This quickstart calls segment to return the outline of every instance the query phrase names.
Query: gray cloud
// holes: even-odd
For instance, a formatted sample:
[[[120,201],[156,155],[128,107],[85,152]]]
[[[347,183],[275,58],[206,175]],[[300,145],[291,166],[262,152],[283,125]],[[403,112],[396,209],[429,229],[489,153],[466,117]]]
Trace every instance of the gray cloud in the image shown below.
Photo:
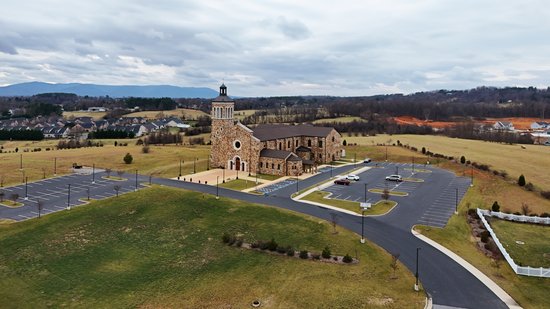
[[[257,2],[237,0],[198,2],[171,0],[154,1],[104,0],[81,2],[59,0],[48,6],[37,0],[29,0],[24,7],[16,0],[7,0],[2,7],[4,14],[0,26],[0,85],[36,80],[51,82],[83,82],[125,84],[166,84],[216,87],[224,79],[232,94],[257,96],[303,94],[360,95],[393,92],[410,92],[443,88],[458,89],[487,85],[502,86],[527,85],[546,87],[550,76],[550,43],[543,39],[550,34],[550,20],[543,9],[545,2],[541,0],[516,1],[504,0],[446,2],[434,0],[411,2],[406,0],[333,2],[329,1],[273,1]]]

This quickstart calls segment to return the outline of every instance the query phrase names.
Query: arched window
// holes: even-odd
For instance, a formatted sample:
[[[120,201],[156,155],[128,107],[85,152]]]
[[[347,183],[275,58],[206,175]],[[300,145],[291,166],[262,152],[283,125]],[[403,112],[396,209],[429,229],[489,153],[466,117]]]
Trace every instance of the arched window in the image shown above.
[[[281,150],[282,150],[282,144],[280,141],[279,144],[278,149]]]
[[[308,147],[311,147],[311,139],[308,139]]]

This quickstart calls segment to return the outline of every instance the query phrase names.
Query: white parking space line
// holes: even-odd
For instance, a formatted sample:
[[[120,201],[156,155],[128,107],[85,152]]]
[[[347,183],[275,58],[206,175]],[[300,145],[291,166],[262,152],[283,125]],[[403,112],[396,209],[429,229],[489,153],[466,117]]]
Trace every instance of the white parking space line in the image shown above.
[[[8,191],[12,192],[13,190],[14,189],[2,188],[2,190]]]
[[[60,209],[66,209],[66,207],[64,207],[53,205],[53,207]]]

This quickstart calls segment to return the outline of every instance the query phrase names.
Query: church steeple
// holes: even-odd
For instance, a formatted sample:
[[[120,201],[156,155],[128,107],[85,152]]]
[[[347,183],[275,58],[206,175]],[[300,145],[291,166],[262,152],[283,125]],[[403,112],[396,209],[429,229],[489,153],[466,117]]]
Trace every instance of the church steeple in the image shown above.
[[[227,96],[227,88],[223,82],[221,86],[220,85],[220,90],[219,95],[222,96]]]

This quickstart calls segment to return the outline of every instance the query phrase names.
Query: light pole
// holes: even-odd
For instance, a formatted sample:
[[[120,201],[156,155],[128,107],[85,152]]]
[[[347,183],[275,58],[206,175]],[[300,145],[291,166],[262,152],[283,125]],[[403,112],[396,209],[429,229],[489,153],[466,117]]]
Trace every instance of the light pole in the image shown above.
[[[222,167],[222,176],[223,174],[222,178],[223,176],[222,183],[225,183],[225,167],[226,166]]]
[[[138,171],[136,168],[135,173],[135,191],[134,189],[135,193],[138,189]]]
[[[25,177],[25,198],[23,199],[28,200],[28,177]]]
[[[95,184],[95,164],[94,162],[92,169],[92,184]]]
[[[419,247],[417,247],[416,250],[416,268],[415,277],[416,279],[414,289],[415,291],[419,291],[419,252],[421,248]]]
[[[22,174],[22,183],[25,183],[25,171],[23,170],[21,170]]]
[[[412,158],[412,172],[414,175],[414,165],[415,161],[414,160],[414,155]]]
[[[195,175],[196,171],[196,162],[198,159],[199,158],[195,158],[194,163],[194,168],[193,172]]]
[[[361,233],[361,238],[360,242],[363,244],[365,243],[364,232],[364,210],[365,212],[364,208],[362,211],[361,222],[362,226]]]
[[[57,174],[56,171],[57,163],[56,165],[57,159],[58,158],[54,157],[54,176],[58,175]]]
[[[455,214],[458,214],[458,188],[456,188],[455,204]]]
[[[20,170],[24,169],[23,168],[23,154],[20,154]]]
[[[298,193],[299,189],[299,179],[297,175],[296,180],[296,193]]]
[[[385,146],[385,160],[387,163],[388,159],[388,152],[387,143]]]
[[[474,183],[474,173],[473,166],[471,166],[471,182],[470,187],[473,187]]]
[[[366,204],[367,200],[367,183],[365,183],[364,186],[364,201]]]
[[[216,199],[219,199],[219,176],[216,176]]]
[[[72,184],[68,184],[68,191],[67,206],[67,210],[70,210],[71,209],[70,202],[71,185]]]
[[[399,170],[399,168],[397,165],[396,167],[396,175],[399,175],[399,171],[398,173]]]
[[[180,158],[179,165],[179,172],[178,179],[179,181],[182,175],[182,161]]]
[[[330,176],[332,179],[333,173],[332,160],[330,163]]]
[[[356,153],[354,153],[354,166],[355,166],[357,161],[356,160]]]

